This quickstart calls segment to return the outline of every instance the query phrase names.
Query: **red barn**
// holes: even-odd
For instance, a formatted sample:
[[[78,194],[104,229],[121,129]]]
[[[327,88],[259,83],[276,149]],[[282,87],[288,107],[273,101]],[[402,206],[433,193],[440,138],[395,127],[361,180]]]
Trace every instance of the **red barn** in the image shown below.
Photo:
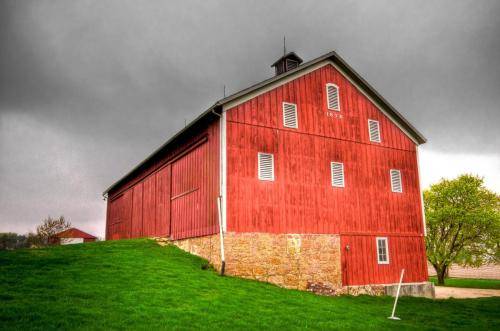
[[[418,166],[418,145],[425,142],[425,138],[335,52],[331,52],[304,64],[295,53],[287,54],[274,63],[276,76],[218,101],[121,179],[104,192],[108,199],[106,239],[118,239],[151,236],[168,238],[181,248],[209,259],[219,269],[221,265],[221,245],[225,251],[226,273],[275,283],[282,286],[331,293],[350,291],[373,293],[398,282],[401,269],[405,269],[404,283],[412,283],[411,290],[429,288],[424,241],[425,226],[423,218]]]
[[[60,232],[51,237],[49,240],[51,244],[58,244],[62,245],[73,244],[88,242],[92,242],[96,241],[96,237],[92,235],[82,231],[76,228],[70,228]]]

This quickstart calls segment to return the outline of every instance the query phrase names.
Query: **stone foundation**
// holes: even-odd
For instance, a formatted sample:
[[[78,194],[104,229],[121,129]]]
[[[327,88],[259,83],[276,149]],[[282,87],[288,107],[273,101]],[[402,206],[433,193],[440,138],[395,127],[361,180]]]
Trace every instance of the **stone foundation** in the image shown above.
[[[341,288],[340,236],[336,235],[324,234],[281,234],[259,233],[226,233],[224,237],[226,269],[225,274],[272,283],[282,287],[304,290],[310,289],[310,284],[320,282],[325,286],[336,288]],[[218,271],[221,265],[220,257],[219,234],[205,237],[191,238],[172,241],[173,244],[186,251],[204,258],[211,262]]]
[[[326,285],[323,283],[309,283],[307,290],[319,295],[335,296],[342,295],[351,295],[355,296],[362,295],[367,295],[378,296],[385,295],[385,285],[367,285],[353,286],[333,287]]]
[[[395,295],[397,288],[397,284],[383,285],[341,286],[341,269],[340,236],[331,234],[281,234],[259,233],[237,233],[229,232],[224,235],[225,259],[226,263],[225,274],[272,283],[282,287],[310,291],[320,295]],[[158,239],[162,242],[171,243],[188,252],[206,259],[219,271],[221,266],[219,236],[215,235],[178,240]],[[432,283],[402,284],[400,296],[409,295],[413,296],[434,297],[434,287]]]
[[[333,288],[322,283],[312,283],[308,285],[307,290],[315,293],[321,295],[337,296],[338,295],[349,295],[356,296],[361,295],[382,296],[380,295],[396,296],[398,284],[392,284],[388,285],[382,284],[351,286],[346,286],[338,288]],[[434,284],[430,282],[424,282],[420,283],[402,283],[399,296],[409,296],[418,297],[435,298],[435,293]]]
[[[423,282],[421,283],[414,283],[402,284],[400,292],[400,296],[409,296],[418,297],[435,298],[435,291],[434,284],[430,282]],[[385,295],[396,296],[398,284],[394,284],[390,285],[385,285]]]

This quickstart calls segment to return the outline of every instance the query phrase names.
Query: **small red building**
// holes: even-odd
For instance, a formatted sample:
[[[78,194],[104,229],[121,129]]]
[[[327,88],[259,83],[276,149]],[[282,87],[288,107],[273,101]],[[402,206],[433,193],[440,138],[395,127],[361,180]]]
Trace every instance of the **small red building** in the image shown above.
[[[106,239],[116,239],[153,236],[170,238],[180,247],[211,260],[219,268],[221,264],[219,227],[222,229],[227,273],[274,283],[287,287],[339,293],[354,288],[375,292],[384,285],[398,283],[401,269],[405,269],[404,283],[425,285],[428,279],[424,241],[425,225],[423,218],[418,166],[418,147],[426,139],[335,52],[331,52],[304,64],[295,53],[287,54],[274,63],[276,76],[218,101],[126,175],[104,192],[108,199]]]
[[[96,241],[96,237],[80,230],[76,228],[70,228],[56,234],[50,238],[50,244],[58,244],[62,245],[73,244],[88,242],[92,242]]]

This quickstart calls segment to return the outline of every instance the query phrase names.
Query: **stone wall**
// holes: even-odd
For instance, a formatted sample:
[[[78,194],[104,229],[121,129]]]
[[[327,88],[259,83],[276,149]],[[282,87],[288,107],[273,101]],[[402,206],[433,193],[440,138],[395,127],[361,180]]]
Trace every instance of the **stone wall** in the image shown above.
[[[339,235],[323,234],[281,234],[259,233],[226,233],[224,238],[225,248],[226,274],[251,279],[272,283],[282,287],[309,291],[322,295],[395,295],[398,285],[370,285],[341,287],[341,268],[340,239]],[[209,236],[183,239],[173,241],[165,240],[192,254],[205,258],[219,271],[221,266],[219,234]],[[416,284],[403,284],[400,295],[434,297],[434,286],[430,283],[420,283]]]
[[[225,248],[226,274],[273,283],[282,287],[314,291],[315,284],[321,284],[322,288],[336,289],[341,287],[341,272],[340,239],[339,235],[323,234],[281,234],[259,233],[226,233],[224,238]],[[209,260],[217,270],[220,270],[220,256],[219,235],[209,236],[172,241],[174,244],[184,250]]]
[[[220,270],[220,256],[219,235],[213,235],[176,240],[165,239],[165,241],[171,243],[175,245],[181,249],[192,254],[199,256],[207,260],[218,270]]]

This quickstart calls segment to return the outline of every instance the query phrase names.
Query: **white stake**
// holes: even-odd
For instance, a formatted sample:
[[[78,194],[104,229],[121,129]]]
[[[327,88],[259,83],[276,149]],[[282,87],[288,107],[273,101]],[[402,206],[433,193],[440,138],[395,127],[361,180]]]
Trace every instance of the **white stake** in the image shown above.
[[[389,319],[396,320],[400,320],[400,318],[395,316],[395,312],[397,304],[400,291],[401,286],[403,279],[405,269],[402,269],[401,274],[400,281],[398,285],[396,296],[393,308],[392,313],[390,317],[387,318]]]

